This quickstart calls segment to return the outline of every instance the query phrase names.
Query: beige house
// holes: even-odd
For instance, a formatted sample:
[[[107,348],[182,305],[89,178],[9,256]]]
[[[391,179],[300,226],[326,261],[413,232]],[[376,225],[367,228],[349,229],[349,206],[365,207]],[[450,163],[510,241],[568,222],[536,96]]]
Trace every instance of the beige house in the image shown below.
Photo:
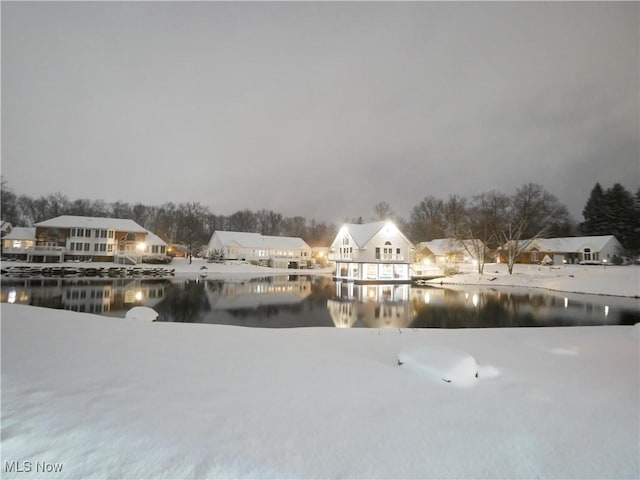
[[[95,217],[87,217],[64,215],[35,224],[35,244],[26,250],[26,260],[32,262],[58,262],[70,260],[125,263],[133,264],[140,263],[148,247],[164,255],[166,246],[160,239],[132,220],[126,219]]]

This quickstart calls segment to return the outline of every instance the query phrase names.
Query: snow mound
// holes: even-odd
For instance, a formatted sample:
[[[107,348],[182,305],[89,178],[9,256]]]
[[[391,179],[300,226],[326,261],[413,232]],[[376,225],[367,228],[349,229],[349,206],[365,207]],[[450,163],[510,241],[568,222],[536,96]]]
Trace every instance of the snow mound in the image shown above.
[[[148,307],[140,306],[136,306],[127,311],[125,318],[135,320],[149,321],[150,322],[157,320],[159,318],[159,314],[153,309]]]
[[[462,386],[469,386],[478,382],[479,368],[475,358],[466,352],[439,346],[414,346],[402,349],[398,355],[398,364],[403,368],[419,375],[423,375],[432,380],[440,382],[450,383]]]

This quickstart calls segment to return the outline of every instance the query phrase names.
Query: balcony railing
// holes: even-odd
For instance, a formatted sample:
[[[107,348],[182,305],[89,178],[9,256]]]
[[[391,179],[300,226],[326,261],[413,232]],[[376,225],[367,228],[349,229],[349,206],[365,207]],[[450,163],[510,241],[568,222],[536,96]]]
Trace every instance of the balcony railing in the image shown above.
[[[404,261],[405,257],[401,254],[386,254],[382,253],[376,255],[376,260],[387,261]]]

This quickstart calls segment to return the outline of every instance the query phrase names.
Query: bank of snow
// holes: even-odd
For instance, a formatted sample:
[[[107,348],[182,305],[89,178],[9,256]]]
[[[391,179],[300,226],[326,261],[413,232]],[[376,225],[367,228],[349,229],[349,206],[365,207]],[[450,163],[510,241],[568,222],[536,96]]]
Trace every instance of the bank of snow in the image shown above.
[[[482,275],[472,271],[468,267],[461,273],[447,277],[430,280],[429,283],[437,285],[478,285],[532,287],[566,292],[635,297],[640,297],[640,266],[635,265],[623,266],[609,266],[567,265],[563,266],[515,265],[513,274],[509,274],[505,264],[487,264]]]
[[[42,478],[48,476],[36,470],[36,462],[62,463],[64,469],[49,478],[631,478],[640,476],[638,441],[640,437],[639,326],[495,329],[426,330],[256,329],[211,325],[153,322],[2,304],[2,478]],[[478,377],[462,385],[441,380],[452,367],[467,380],[469,371],[477,367]],[[7,472],[7,462],[28,462],[34,467],[31,473]]]

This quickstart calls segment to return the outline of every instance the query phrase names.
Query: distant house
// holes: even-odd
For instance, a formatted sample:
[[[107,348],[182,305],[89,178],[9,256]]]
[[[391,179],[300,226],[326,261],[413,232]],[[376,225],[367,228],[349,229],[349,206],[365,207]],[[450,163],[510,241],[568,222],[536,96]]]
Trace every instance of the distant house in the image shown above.
[[[64,215],[35,224],[36,245],[29,251],[27,260],[35,262],[57,262],[67,260],[97,261],[135,264],[140,262],[145,252],[147,239],[150,233],[144,228],[132,220],[126,219],[95,217],[85,217]]]
[[[145,245],[144,252],[144,256],[161,256],[163,257],[167,255],[167,243],[155,234],[151,232],[147,231],[147,235],[144,244]]]
[[[353,281],[357,283],[372,282],[410,282],[409,264],[412,263],[414,249],[413,245],[397,227],[390,220],[365,224],[345,224],[339,231],[330,248],[329,259],[336,263],[335,278],[339,280]]]
[[[311,259],[311,248],[303,239],[295,237],[269,236],[256,233],[224,231],[217,231],[212,235],[207,248],[207,256],[216,256],[228,260],[240,260],[252,262],[257,264],[274,268],[307,268]]]
[[[416,245],[416,262],[428,262],[438,265],[442,265],[456,263],[472,263],[477,260],[476,255],[476,247],[471,240],[461,240],[453,238],[446,238],[442,239],[436,239],[426,242],[421,242]],[[482,242],[478,240],[480,248],[483,248]]]
[[[3,221],[1,221],[0,230],[0,237],[3,238],[9,233],[11,232],[12,228],[13,228],[11,223]]]
[[[28,254],[36,245],[35,227],[13,227],[11,231],[2,237],[2,256],[11,259],[27,260]]]
[[[622,249],[620,242],[612,234],[602,236],[565,237],[553,238],[539,238],[532,240],[516,258],[516,263],[532,264],[549,263],[557,264],[593,263],[611,262],[614,256],[619,255]],[[505,255],[500,255],[501,261],[506,261]]]

